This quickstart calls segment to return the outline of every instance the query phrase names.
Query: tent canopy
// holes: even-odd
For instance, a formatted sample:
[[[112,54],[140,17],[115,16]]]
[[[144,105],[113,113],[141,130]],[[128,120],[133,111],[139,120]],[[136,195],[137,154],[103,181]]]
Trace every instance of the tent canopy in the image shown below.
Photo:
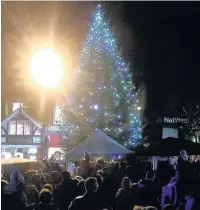
[[[68,153],[68,157],[78,157],[83,156],[84,152],[87,152],[92,155],[122,155],[130,153],[132,153],[133,152],[129,150],[124,147],[108,136],[102,131],[100,129],[96,129],[92,134],[91,136],[87,137],[85,141],[81,144]]]

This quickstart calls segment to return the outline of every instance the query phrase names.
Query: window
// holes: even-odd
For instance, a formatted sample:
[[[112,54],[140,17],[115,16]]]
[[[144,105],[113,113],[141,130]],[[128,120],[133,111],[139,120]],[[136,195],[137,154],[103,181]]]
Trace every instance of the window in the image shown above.
[[[17,135],[23,135],[24,121],[17,121]]]
[[[18,108],[23,106],[23,103],[16,102],[14,103],[13,104],[13,112],[18,109]]]
[[[16,123],[18,122],[14,121],[10,121],[9,126],[9,134],[12,135],[16,135]]]
[[[11,122],[10,120],[9,127],[9,135],[31,135],[31,125],[29,121],[25,120],[12,120]]]
[[[6,137],[1,137],[1,143],[6,143]]]
[[[31,133],[31,126],[29,122],[28,121],[24,121],[24,135],[30,135]]]
[[[53,124],[62,124],[63,123],[62,116],[62,111],[59,106],[56,106],[54,114],[54,120]]]
[[[40,144],[41,142],[41,137],[33,137],[33,144]]]

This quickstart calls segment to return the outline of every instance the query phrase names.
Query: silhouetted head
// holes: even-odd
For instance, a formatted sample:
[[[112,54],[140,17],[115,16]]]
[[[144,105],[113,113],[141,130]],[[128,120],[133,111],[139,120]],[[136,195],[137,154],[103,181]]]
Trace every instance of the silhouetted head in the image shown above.
[[[174,206],[172,204],[168,204],[164,206],[162,210],[175,210]]]
[[[52,198],[52,196],[51,192],[47,189],[43,189],[40,193],[39,198],[40,202],[50,202]]]
[[[148,171],[146,174],[146,179],[150,180],[154,180],[155,179],[155,175],[154,171]]]
[[[128,177],[124,177],[122,180],[121,185],[122,188],[126,190],[126,189],[130,189],[132,184],[131,181]]]
[[[51,184],[44,184],[42,187],[42,191],[43,189],[47,189],[52,193],[53,193],[53,189]]]
[[[147,206],[147,207],[142,208],[142,210],[159,210],[155,207],[151,206]]]
[[[86,179],[85,182],[85,188],[86,192],[93,192],[91,191],[96,192],[98,190],[98,186],[97,179],[93,177],[90,177]]]

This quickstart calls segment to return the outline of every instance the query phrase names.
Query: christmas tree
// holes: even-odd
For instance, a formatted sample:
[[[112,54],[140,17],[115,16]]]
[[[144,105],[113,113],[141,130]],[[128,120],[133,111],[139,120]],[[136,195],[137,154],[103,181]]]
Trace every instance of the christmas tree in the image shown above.
[[[200,101],[198,98],[197,100],[193,100],[193,102],[190,102],[186,101],[182,109],[181,116],[187,120],[187,123],[180,126],[180,134],[182,134],[183,138],[184,138],[200,143],[200,106]]]
[[[87,124],[93,130],[97,128],[101,129],[109,135],[116,139],[121,139],[125,145],[135,145],[141,138],[140,106],[137,98],[138,96],[132,83],[132,75],[129,70],[129,67],[121,57],[114,36],[107,23],[105,22],[104,17],[103,7],[99,4],[93,15],[92,23],[90,26],[88,35],[81,54],[79,68],[75,70],[75,73],[72,82],[72,87],[67,97],[67,106],[79,121],[79,126],[82,127]],[[70,122],[70,113],[67,117]]]

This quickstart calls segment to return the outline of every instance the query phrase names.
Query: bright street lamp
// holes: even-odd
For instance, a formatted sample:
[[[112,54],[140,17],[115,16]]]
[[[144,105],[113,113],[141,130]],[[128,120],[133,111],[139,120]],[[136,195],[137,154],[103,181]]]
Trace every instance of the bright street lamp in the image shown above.
[[[34,80],[42,86],[42,87],[47,88],[54,88],[58,86],[59,86],[64,74],[63,64],[60,58],[55,52],[53,49],[49,48],[41,48],[43,49],[38,49],[33,55],[31,59],[30,68],[30,70]]]

